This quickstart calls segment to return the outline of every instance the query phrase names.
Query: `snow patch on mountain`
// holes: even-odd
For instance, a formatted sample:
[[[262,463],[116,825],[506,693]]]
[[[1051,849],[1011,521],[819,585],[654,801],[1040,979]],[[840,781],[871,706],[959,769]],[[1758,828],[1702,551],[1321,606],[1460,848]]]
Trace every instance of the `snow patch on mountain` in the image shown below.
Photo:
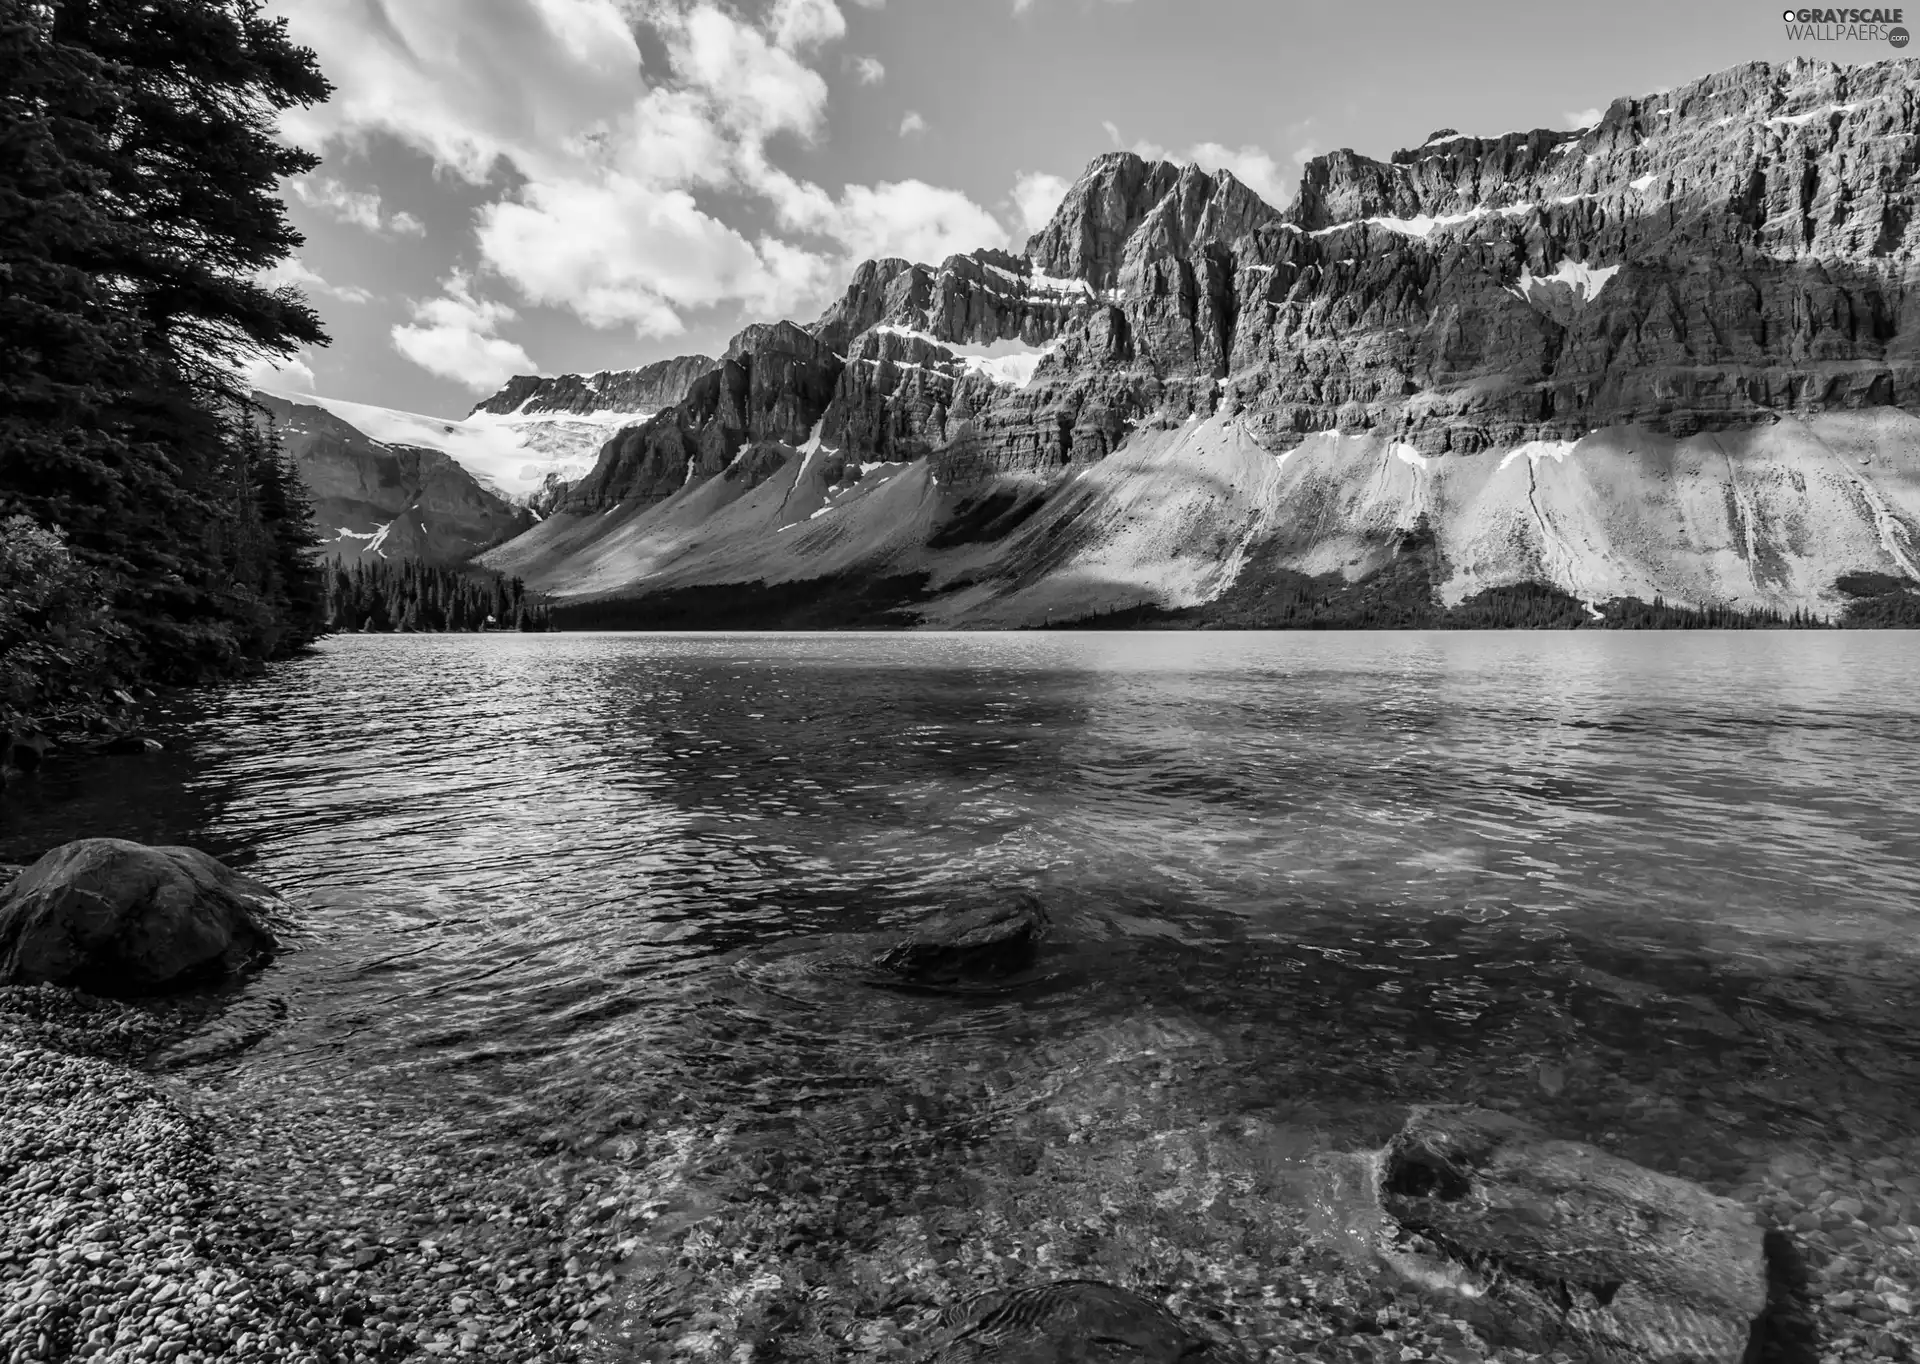
[[[381,444],[411,446],[441,451],[461,464],[475,479],[502,497],[523,504],[540,491],[549,472],[565,479],[578,479],[590,470],[601,446],[620,428],[645,420],[652,414],[603,411],[586,414],[548,412],[501,414],[481,411],[458,421],[312,394],[265,390],[288,401],[322,408]]]
[[[387,539],[394,523],[390,521],[381,525],[371,532],[358,532],[345,527],[337,528],[336,540],[361,540],[369,542],[362,548],[361,553],[376,554],[383,558],[388,557],[382,547]]]
[[[1503,471],[1517,460],[1525,457],[1530,467],[1537,466],[1542,459],[1550,459],[1557,464],[1564,461],[1574,448],[1576,442],[1542,441],[1527,442],[1517,446],[1504,455],[1498,467]]]
[[[1538,276],[1532,275],[1530,267],[1524,267],[1518,280],[1507,288],[1508,292],[1525,301],[1538,302],[1547,292],[1559,287],[1567,288],[1575,302],[1589,303],[1622,267],[1618,265],[1597,268],[1571,259],[1562,259],[1551,274]]]
[[[1479,205],[1462,213],[1438,215],[1421,214],[1410,218],[1378,216],[1340,222],[1314,231],[1308,235],[1321,237],[1359,225],[1377,227],[1406,236],[1425,239],[1437,229],[1451,227],[1493,216],[1511,217],[1524,216],[1535,211],[1537,206],[1530,202],[1496,208]]]
[[[870,331],[921,341],[951,353],[966,372],[983,375],[996,384],[1022,389],[1029,386],[1042,359],[1056,347],[1052,345],[1039,347],[1015,339],[1003,340],[983,345],[944,341],[926,332],[891,324],[876,324]],[[896,362],[900,368],[913,368],[911,362]]]

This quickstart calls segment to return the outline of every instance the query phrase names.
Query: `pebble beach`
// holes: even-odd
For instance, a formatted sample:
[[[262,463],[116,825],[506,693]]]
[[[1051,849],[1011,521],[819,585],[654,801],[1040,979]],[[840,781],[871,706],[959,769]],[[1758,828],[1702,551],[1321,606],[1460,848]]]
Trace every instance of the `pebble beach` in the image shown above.
[[[578,1358],[589,1318],[603,1305],[615,1240],[585,1209],[523,1170],[490,1169],[462,1157],[462,1141],[442,1125],[298,1092],[235,1097],[126,1064],[170,1032],[167,1014],[35,986],[0,990],[0,1240],[0,1335],[7,1364],[70,1359],[359,1361],[424,1355],[558,1363]]]
[[[134,1065],[185,1026],[169,1006],[124,1005],[45,986],[0,991],[0,1322],[6,1364],[72,1359],[374,1361],[419,1356],[557,1363],[581,1359],[920,1359],[937,1340],[939,1310],[977,1289],[1039,1282],[1076,1270],[1099,1238],[1080,1225],[966,1225],[933,1197],[851,1212],[809,1172],[768,1165],[762,1182],[694,1225],[678,1226],[649,1204],[643,1152],[632,1171],[584,1188],[552,1166],[510,1166],[486,1154],[447,1118],[315,1086],[228,1091],[212,1070],[199,1077]],[[1251,1360],[1576,1362],[1576,1352],[1537,1353],[1492,1345],[1438,1301],[1342,1270],[1336,1258],[1297,1261],[1284,1281],[1260,1282],[1244,1228],[1217,1250],[1157,1226],[1138,1229],[1139,1244],[1164,1240],[1162,1300],[1230,1336]],[[1914,1314],[1920,1203],[1919,1150],[1826,1162],[1777,1156],[1735,1192],[1768,1225],[1791,1228],[1807,1256],[1821,1362],[1903,1360],[1920,1353]],[[630,1318],[611,1331],[612,1309],[644,1299],[658,1310],[658,1330]],[[843,1252],[807,1234],[825,1213],[854,1243]]]

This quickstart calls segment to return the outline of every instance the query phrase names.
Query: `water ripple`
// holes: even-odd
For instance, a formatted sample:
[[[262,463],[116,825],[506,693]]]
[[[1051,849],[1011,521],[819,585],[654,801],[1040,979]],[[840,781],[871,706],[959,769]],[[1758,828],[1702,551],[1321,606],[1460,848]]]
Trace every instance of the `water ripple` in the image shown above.
[[[704,1113],[825,1142],[911,1110],[971,1130],[1098,1074],[1131,1085],[1147,1052],[1188,1057],[1183,1111],[1218,1114],[1306,1104],[1325,1115],[1463,1093],[1544,1111],[1566,1130],[1636,1135],[1595,1076],[1684,1094],[1698,1151],[1796,1120],[1760,1072],[1896,1123],[1919,1111],[1920,718],[1906,700],[1917,644],[1908,636],[355,636],[179,709],[155,758],[68,769],[6,794],[4,848],[17,856],[86,832],[196,842],[286,889],[307,908],[310,941],[253,986],[291,1001],[287,1027],[233,1064],[260,1075],[319,1066],[351,1083],[445,1094],[504,1142],[538,1130],[593,1150],[647,1113]],[[994,884],[1036,889],[1057,920],[1042,986],[971,1000],[900,996],[778,954],[869,941],[967,893]],[[1647,1126],[1644,1159],[1684,1164],[1683,1147]],[[1677,1047],[1714,1069],[1710,1103],[1678,1058]],[[1572,1079],[1548,1094],[1529,1079],[1542,1056]]]

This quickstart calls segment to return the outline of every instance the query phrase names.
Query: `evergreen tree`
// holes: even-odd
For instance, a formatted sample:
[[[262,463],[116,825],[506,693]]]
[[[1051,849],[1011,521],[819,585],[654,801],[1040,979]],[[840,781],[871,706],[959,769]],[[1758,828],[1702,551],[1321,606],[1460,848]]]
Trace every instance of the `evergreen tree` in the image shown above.
[[[79,562],[98,575],[116,617],[130,629],[136,669],[167,681],[203,676],[311,639],[316,619],[295,610],[301,496],[252,449],[232,365],[243,354],[326,342],[318,320],[296,292],[263,288],[255,279],[299,245],[276,192],[280,178],[313,168],[318,159],[275,140],[275,114],[328,94],[311,54],[288,41],[283,21],[264,19],[257,0],[0,0],[0,508],[61,531]]]
[[[323,577],[323,616],[328,628],[345,632],[430,630],[481,631],[486,629],[544,631],[552,628],[550,607],[522,587],[519,603],[509,608],[510,614],[487,623],[498,596],[512,597],[511,584],[500,576],[473,569],[437,567],[414,560],[375,560],[358,560],[350,567],[335,563]]]
[[[312,502],[280,439],[278,429],[269,423],[260,460],[254,471],[256,508],[270,535],[279,588],[282,616],[291,635],[304,640],[317,637],[325,628],[325,571],[316,552],[322,541],[314,525]]]

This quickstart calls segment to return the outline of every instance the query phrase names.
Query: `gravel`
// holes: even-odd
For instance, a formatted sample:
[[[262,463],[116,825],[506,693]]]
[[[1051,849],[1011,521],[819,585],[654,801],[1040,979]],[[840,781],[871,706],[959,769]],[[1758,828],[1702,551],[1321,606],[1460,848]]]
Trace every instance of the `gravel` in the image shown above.
[[[0,1360],[8,1364],[69,1359],[358,1361],[423,1356],[563,1363],[580,1357],[619,1253],[616,1230],[596,1207],[524,1168],[508,1168],[438,1116],[336,1092],[232,1090],[139,1071],[127,1063],[178,1033],[178,1016],[39,987],[0,990],[0,1192]]]
[[[1215,1159],[1168,1160],[1152,1183],[1110,1114],[1056,1112],[1019,1123],[974,1152],[947,1148],[935,1111],[887,1150],[847,1147],[836,1164],[812,1164],[713,1126],[652,1124],[600,1157],[499,1145],[460,1123],[459,1108],[322,1060],[260,1081],[216,1062],[173,1073],[140,1068],[206,1017],[190,1003],[135,1007],[39,986],[0,994],[0,1364],[70,1359],[380,1361],[411,1357],[571,1364],[575,1359],[912,1360],[925,1357],[941,1308],[976,1291],[1081,1275],[1124,1283],[1235,1340],[1258,1361],[1574,1360],[1493,1346],[1431,1296],[1383,1284],[1369,1267],[1322,1249],[1278,1223],[1270,1199],[1222,1192]],[[1790,1227],[1807,1254],[1823,1364],[1920,1358],[1920,1137],[1796,1153],[1754,1148],[1744,1184],[1713,1185],[1751,1205],[1765,1225]],[[1189,1138],[1140,1115],[1163,1154]]]

